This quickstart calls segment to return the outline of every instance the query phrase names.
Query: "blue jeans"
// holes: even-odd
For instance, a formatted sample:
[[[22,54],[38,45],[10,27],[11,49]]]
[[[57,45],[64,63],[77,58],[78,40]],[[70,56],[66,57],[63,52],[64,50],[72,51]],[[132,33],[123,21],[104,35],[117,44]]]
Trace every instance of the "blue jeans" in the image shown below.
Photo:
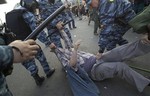
[[[69,66],[65,67],[65,68],[67,72],[67,77],[71,88],[74,95],[75,96],[99,96],[100,93],[97,87],[94,83],[89,77],[88,75],[84,70],[84,69],[79,66],[78,67],[78,71],[76,71]]]

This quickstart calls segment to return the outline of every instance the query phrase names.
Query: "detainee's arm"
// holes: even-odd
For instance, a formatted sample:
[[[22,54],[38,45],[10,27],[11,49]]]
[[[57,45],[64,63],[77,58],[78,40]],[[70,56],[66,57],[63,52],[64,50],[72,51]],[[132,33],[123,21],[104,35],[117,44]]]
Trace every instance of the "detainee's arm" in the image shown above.
[[[70,60],[70,64],[72,67],[76,67],[78,56],[77,54],[79,46],[80,46],[81,40],[77,40],[74,45],[74,48],[72,50],[72,54]]]

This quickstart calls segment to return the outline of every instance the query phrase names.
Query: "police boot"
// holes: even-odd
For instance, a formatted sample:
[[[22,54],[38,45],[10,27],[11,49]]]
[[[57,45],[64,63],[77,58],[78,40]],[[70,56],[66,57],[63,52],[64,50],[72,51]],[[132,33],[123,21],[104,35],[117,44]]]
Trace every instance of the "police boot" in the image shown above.
[[[47,76],[45,77],[50,78],[53,73],[55,72],[55,68],[53,68],[49,71],[50,72],[45,75]]]
[[[41,86],[43,82],[45,79],[42,75],[41,77],[37,74],[36,73],[33,77],[35,81],[38,86]]]

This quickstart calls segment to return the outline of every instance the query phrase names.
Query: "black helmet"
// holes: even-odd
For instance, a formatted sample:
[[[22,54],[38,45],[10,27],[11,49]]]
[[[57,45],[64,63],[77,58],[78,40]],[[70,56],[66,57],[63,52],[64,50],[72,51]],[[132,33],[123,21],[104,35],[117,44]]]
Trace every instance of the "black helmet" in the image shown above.
[[[35,0],[21,0],[20,3],[21,6],[26,8],[28,10],[32,12],[35,11],[33,10],[39,7],[39,6],[38,2]]]

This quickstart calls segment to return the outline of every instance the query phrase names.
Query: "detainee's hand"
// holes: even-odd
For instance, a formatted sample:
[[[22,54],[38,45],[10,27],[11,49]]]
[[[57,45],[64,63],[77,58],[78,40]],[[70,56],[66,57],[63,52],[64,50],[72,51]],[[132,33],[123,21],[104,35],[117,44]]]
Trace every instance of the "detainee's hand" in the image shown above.
[[[98,60],[102,57],[102,53],[99,53],[99,51],[96,55],[96,59],[98,59]]]
[[[146,34],[141,40],[142,43],[145,44],[150,44],[150,40],[148,39],[148,35]]]
[[[52,42],[49,46],[51,50],[51,52],[54,52],[55,48],[56,50],[56,45],[53,43]]]
[[[20,51],[20,52],[15,49],[13,49],[14,58],[13,62],[16,63],[20,63],[26,60],[33,59],[37,53],[37,52],[39,48],[39,47],[36,43],[35,41],[30,39],[30,40],[23,41],[19,40],[16,40],[9,44],[8,46],[13,46],[19,49]]]
[[[52,49],[56,49],[56,45],[53,43],[51,43],[49,47]]]
[[[74,44],[74,49],[77,50],[78,50],[78,49],[80,45],[82,40],[81,39],[77,40]]]

